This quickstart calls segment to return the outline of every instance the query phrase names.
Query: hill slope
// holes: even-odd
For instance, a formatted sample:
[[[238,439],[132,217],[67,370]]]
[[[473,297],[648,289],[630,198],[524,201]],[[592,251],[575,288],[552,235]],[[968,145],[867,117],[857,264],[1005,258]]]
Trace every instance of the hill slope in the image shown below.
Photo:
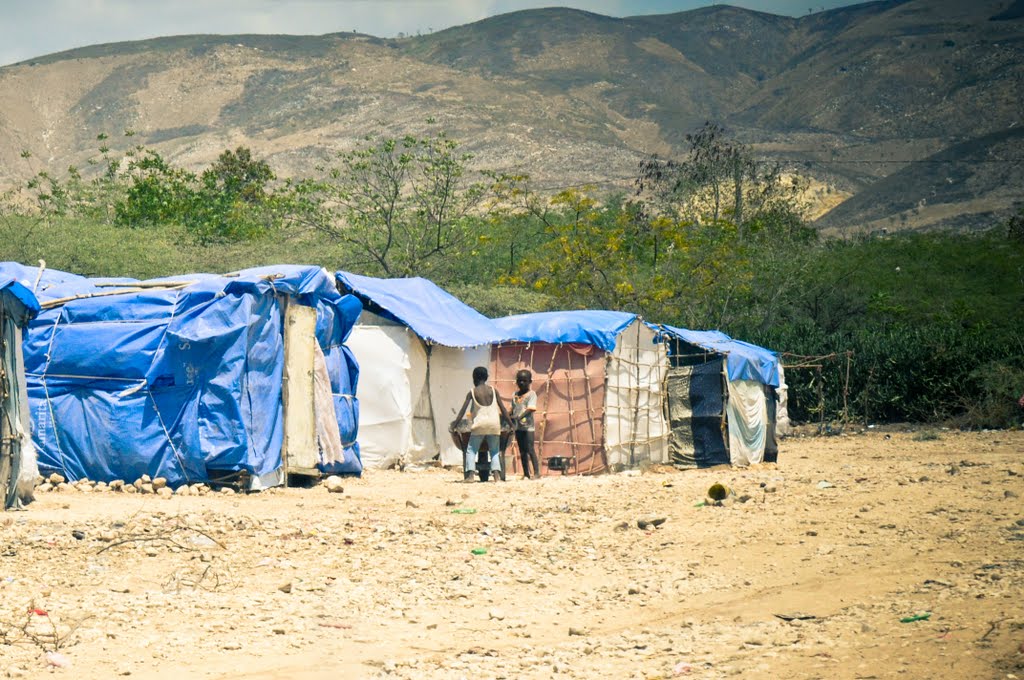
[[[369,133],[420,134],[434,118],[475,155],[479,166],[527,172],[542,186],[556,187],[584,182],[627,187],[639,160],[649,154],[672,155],[682,152],[685,135],[706,120],[721,122],[765,155],[785,160],[800,171],[854,195],[902,167],[893,161],[921,161],[949,147],[1012,129],[1024,100],[1024,19],[1009,0],[884,0],[792,19],[725,6],[667,15],[616,19],[565,8],[521,11],[415,38],[388,40],[348,33],[317,36],[183,36],[87,47],[0,68],[0,184],[8,184],[39,169],[81,165],[95,152],[97,134],[129,130],[176,162],[196,167],[210,162],[223,148],[247,144],[284,175],[303,175],[336,151],[350,148]],[[934,200],[976,214],[979,199],[995,217],[1012,209],[1005,178],[996,173],[974,173],[977,182]],[[862,213],[853,205],[833,212],[826,225],[894,216]],[[1019,149],[1019,137],[1011,133],[1003,143]]]

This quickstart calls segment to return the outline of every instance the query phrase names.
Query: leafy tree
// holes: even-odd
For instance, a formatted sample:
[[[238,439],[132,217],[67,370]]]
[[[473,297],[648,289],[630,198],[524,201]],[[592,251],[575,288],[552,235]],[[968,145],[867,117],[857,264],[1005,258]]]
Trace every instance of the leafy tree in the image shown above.
[[[638,199],[657,214],[670,215],[701,225],[727,220],[736,226],[740,240],[745,242],[751,234],[759,230],[800,217],[799,185],[795,179],[786,180],[779,164],[757,160],[747,146],[728,140],[723,126],[707,122],[699,131],[685,135],[690,148],[682,160],[664,160],[654,157],[642,162],[636,183]]]
[[[273,192],[269,185],[277,178],[266,161],[255,160],[248,148],[238,147],[235,151],[227,150],[199,177],[198,186],[191,198],[187,211],[182,217],[184,223],[201,244],[217,241],[237,241],[262,235],[279,227],[283,219],[285,201]]]
[[[452,258],[473,250],[480,222],[497,210],[501,193],[508,184],[508,179],[485,171],[474,181],[468,168],[473,156],[459,152],[458,143],[443,133],[421,138],[409,135],[400,138],[368,137],[364,147],[338,155],[338,165],[326,169],[326,178],[300,183],[294,187],[302,208],[300,221],[350,248],[355,255],[349,265],[389,277],[428,276],[449,270]]]
[[[663,215],[652,218],[622,196],[610,197],[604,204],[587,191],[568,189],[547,200],[535,198],[527,205],[544,226],[549,240],[524,261],[517,279],[548,295],[562,306],[574,308],[593,307],[628,310],[640,313],[653,320],[698,325],[709,316],[714,305],[708,304],[727,281],[742,282],[742,263],[734,246],[735,230],[726,222],[702,226]]]
[[[145,149],[138,155],[131,158],[125,167],[128,185],[123,198],[115,207],[116,223],[122,226],[135,227],[148,227],[166,224],[180,224],[182,217],[195,202],[195,188],[196,178],[193,173],[173,166],[154,150]]]

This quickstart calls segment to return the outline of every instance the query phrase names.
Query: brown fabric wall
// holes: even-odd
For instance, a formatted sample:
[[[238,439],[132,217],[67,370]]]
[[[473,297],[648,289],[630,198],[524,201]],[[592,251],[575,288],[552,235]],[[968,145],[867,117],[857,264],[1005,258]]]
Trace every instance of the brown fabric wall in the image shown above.
[[[492,383],[505,400],[510,400],[516,390],[515,373],[525,367],[533,373],[533,388],[539,398],[536,420],[536,446],[543,474],[563,474],[547,468],[547,459],[556,456],[569,457],[575,461],[567,474],[593,474],[605,472],[607,467],[604,449],[605,352],[593,346],[584,344],[510,343],[495,347],[492,353]],[[514,439],[506,451],[507,471],[521,475],[521,462]]]

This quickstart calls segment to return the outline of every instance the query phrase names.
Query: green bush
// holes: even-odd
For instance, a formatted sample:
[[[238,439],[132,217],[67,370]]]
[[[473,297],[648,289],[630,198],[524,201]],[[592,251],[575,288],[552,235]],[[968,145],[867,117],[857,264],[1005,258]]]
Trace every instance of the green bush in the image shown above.
[[[975,369],[970,375],[979,388],[977,394],[970,395],[962,402],[963,412],[954,421],[959,427],[972,429],[1021,427],[1024,423],[1024,411],[1018,401],[1024,393],[1024,368],[1005,361],[991,361]]]

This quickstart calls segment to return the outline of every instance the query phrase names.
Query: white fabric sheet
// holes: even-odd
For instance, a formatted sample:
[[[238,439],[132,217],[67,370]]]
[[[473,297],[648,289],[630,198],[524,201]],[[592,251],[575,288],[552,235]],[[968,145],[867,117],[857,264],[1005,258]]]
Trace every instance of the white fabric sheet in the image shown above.
[[[745,466],[763,462],[766,441],[767,415],[767,408],[763,386],[759,382],[751,380],[730,380],[728,384],[729,398],[727,408],[730,459],[733,466]]]
[[[466,396],[473,386],[472,375],[473,368],[478,366],[491,367],[491,347],[487,346],[465,349],[433,346],[430,356],[429,387],[436,435],[442,464],[448,466],[462,465],[463,459],[462,451],[455,445],[448,432],[449,425],[454,419],[462,405]],[[507,407],[511,395],[502,395]]]
[[[638,319],[620,333],[614,350],[610,353],[606,373],[607,384],[606,398],[605,448],[609,467],[613,470],[636,466],[642,462],[668,463],[668,429],[665,417],[665,396],[664,387],[669,364],[665,344],[655,342],[655,332]]]

